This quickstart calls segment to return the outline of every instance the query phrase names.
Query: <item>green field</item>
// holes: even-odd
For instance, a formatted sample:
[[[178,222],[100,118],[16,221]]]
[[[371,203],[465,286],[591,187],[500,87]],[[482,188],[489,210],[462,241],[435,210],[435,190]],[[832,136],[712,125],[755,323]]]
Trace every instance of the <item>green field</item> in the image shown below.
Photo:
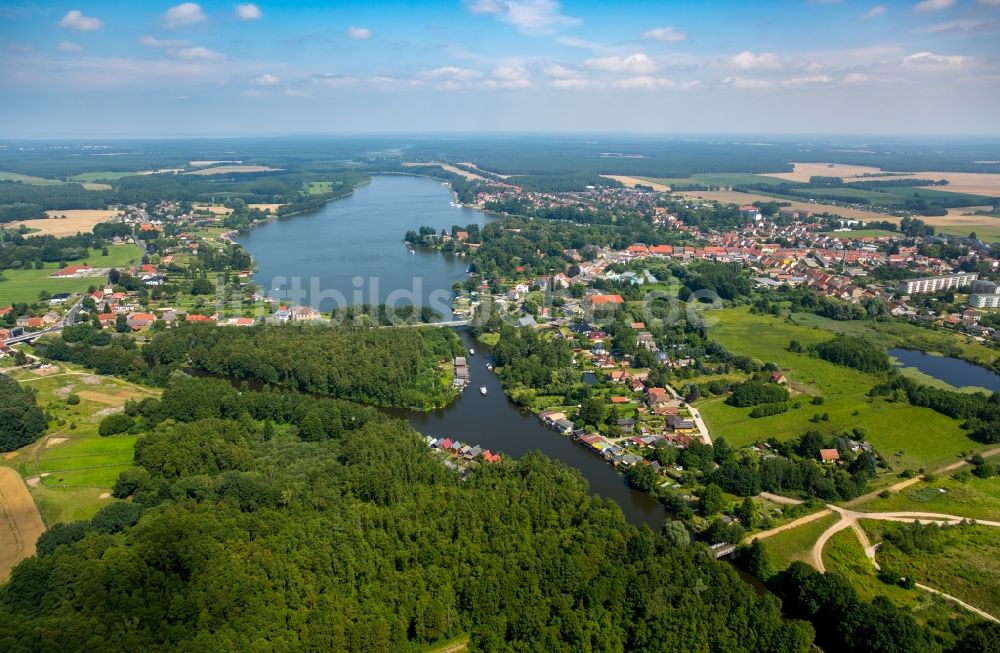
[[[0,171],[0,182],[5,181],[16,181],[28,184],[37,185],[55,185],[62,184],[62,181],[55,179],[50,179],[34,176],[11,172]]]
[[[74,366],[61,364],[59,373],[41,377],[29,370],[19,370],[12,373],[13,378],[37,391],[39,405],[52,416],[47,432],[40,440],[17,451],[13,457],[3,459],[2,463],[17,470],[26,480],[46,524],[89,518],[111,499],[107,497],[120,472],[132,466],[134,446],[139,436],[129,435],[99,437],[97,429],[103,417],[129,398],[139,400],[155,393],[117,379],[89,374]],[[82,393],[80,403],[72,406],[65,399],[70,394]]]
[[[74,175],[68,178],[69,180],[83,182],[92,182],[115,181],[124,177],[134,176],[139,173],[132,171],[106,171],[104,172],[87,172]]]
[[[817,430],[830,435],[862,427],[867,430],[869,440],[894,470],[938,466],[954,461],[960,452],[982,448],[967,437],[956,421],[929,409],[879,399],[869,399],[867,393],[877,382],[876,377],[786,349],[792,338],[806,346],[830,339],[831,334],[821,329],[803,326],[769,315],[752,315],[746,307],[712,311],[707,317],[715,324],[710,329],[710,336],[734,352],[749,355],[762,362],[774,362],[789,379],[799,407],[778,415],[757,419],[749,419],[750,408],[737,408],[724,403],[724,396],[703,400],[698,405],[713,437],[724,436],[732,445],[739,446],[774,437],[783,440],[794,438],[809,430]],[[807,395],[819,395],[825,399],[822,405],[814,406]],[[829,414],[829,421],[811,422],[813,414]]]
[[[68,279],[50,278],[50,274],[60,268],[57,263],[46,263],[44,268],[39,270],[33,269],[8,270],[2,271],[6,281],[0,281],[0,307],[19,302],[33,303],[38,301],[39,292],[45,290],[53,294],[61,292],[78,293],[85,292],[89,287],[103,284],[107,280],[104,276],[86,278]],[[140,262],[142,252],[138,246],[130,244],[108,246],[109,256],[102,256],[100,250],[93,249],[89,259],[69,262],[70,265],[78,265],[86,262],[95,267],[113,267],[122,268]]]
[[[867,512],[886,512],[909,511],[938,513],[970,518],[1000,520],[1000,477],[984,479],[973,476],[964,483],[955,480],[954,475],[936,477],[930,482],[923,481],[886,498],[876,497],[854,508]]]
[[[1000,615],[1000,529],[982,525],[964,525],[940,529],[937,538],[937,549],[928,551],[918,547],[906,553],[887,541],[879,548],[876,557],[879,564],[904,576],[912,575],[916,581],[954,596],[993,615]],[[883,542],[887,533],[897,532],[908,526],[904,524],[863,519],[861,523],[873,543]]]
[[[842,231],[830,232],[824,232],[824,235],[842,239],[857,239],[871,237],[877,238],[882,237],[899,237],[901,233],[891,231],[876,229],[865,229],[861,230]]]
[[[325,181],[308,182],[308,194],[313,195],[323,194],[332,192],[333,182]]]
[[[778,533],[767,538],[760,540],[774,561],[776,568],[782,570],[788,567],[792,562],[797,561],[807,562],[814,544],[821,534],[838,521],[840,515],[830,514],[792,529]]]

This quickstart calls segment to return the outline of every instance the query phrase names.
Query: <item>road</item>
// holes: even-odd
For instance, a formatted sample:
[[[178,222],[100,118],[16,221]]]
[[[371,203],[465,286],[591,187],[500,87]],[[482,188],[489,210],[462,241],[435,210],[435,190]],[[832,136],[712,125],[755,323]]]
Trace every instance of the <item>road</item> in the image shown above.
[[[713,442],[708,428],[699,411],[690,404],[686,404],[686,408],[690,412],[691,417],[702,436],[703,442],[710,445]],[[679,395],[675,389],[668,384],[664,384],[665,389],[677,400],[683,401],[683,398]]]
[[[24,334],[4,341],[7,346],[32,340],[41,336],[61,331],[65,327],[75,324],[77,316],[82,307],[82,303],[86,296],[84,294],[69,310],[58,323],[46,329],[39,331]]]

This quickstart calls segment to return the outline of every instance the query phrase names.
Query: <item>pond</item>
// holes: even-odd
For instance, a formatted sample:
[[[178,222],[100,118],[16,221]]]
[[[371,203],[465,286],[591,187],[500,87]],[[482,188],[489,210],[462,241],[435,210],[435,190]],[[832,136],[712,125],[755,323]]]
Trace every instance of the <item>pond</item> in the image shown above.
[[[984,367],[976,365],[960,359],[929,354],[920,351],[897,348],[889,351],[890,356],[894,357],[897,362],[897,366],[912,367],[934,378],[959,388],[964,387],[981,387],[993,391],[1000,391],[1000,376]]]

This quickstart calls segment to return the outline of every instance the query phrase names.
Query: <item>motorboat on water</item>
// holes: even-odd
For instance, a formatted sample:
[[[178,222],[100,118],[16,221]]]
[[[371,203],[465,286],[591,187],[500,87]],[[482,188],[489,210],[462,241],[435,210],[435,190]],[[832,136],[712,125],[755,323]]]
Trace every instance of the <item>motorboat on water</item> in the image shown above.
[[[487,394],[487,388],[486,386],[482,386],[481,385],[480,390],[481,395],[486,396]]]
[[[469,355],[471,356],[475,355],[475,352],[473,348],[470,348],[469,351]]]

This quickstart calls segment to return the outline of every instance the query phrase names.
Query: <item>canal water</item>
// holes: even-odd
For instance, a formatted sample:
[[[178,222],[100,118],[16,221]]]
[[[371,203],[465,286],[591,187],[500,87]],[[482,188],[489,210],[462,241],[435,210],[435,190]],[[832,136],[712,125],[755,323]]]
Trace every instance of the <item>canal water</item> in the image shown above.
[[[329,203],[317,211],[276,220],[257,226],[235,240],[252,254],[258,268],[253,280],[268,296],[328,312],[341,307],[359,304],[377,304],[430,306],[449,319],[452,283],[464,277],[469,259],[426,248],[409,248],[402,241],[407,230],[416,230],[421,226],[432,226],[438,231],[474,223],[482,225],[490,219],[482,212],[453,205],[450,190],[439,181],[409,176],[379,175],[347,197]]]
[[[430,251],[409,254],[401,239],[406,231],[424,225],[450,229],[453,224],[484,223],[484,215],[476,211],[452,208],[449,190],[433,179],[376,175],[371,184],[358,189],[354,196],[332,202],[317,213],[278,220],[256,227],[238,240],[254,257],[260,270],[254,279],[263,287],[270,288],[270,279],[317,276],[329,287],[342,289],[349,303],[371,303],[371,299],[351,302],[355,276],[374,277],[381,281],[377,302],[385,300],[391,290],[412,288],[416,277],[422,278],[424,298],[434,289],[450,289],[454,282],[465,278],[467,260]],[[517,458],[534,449],[581,471],[594,493],[617,501],[629,522],[658,530],[667,514],[663,506],[647,494],[631,489],[622,476],[601,458],[554,431],[544,428],[535,415],[525,414],[506,398],[496,376],[486,366],[491,352],[460,329],[459,334],[467,348],[474,348],[477,355],[470,357],[470,386],[453,405],[431,414],[397,410],[388,412],[409,421],[419,432],[437,437],[449,437]],[[486,385],[487,395],[482,397],[478,387]],[[325,303],[321,310],[331,310]]]
[[[920,351],[896,348],[889,351],[889,354],[897,360],[897,365],[915,368],[928,375],[956,387],[981,387],[995,392],[1000,390],[1000,376],[984,367],[956,358],[932,355]]]

